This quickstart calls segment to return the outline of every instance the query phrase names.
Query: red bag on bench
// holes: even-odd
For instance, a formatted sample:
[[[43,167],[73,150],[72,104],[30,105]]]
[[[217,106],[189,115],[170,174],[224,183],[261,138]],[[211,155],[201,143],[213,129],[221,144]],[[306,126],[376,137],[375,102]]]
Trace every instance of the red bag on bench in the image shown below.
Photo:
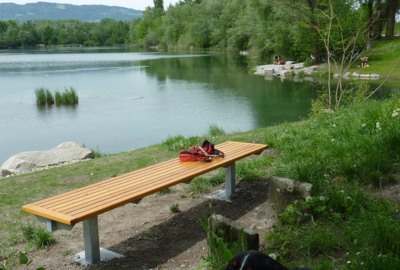
[[[214,148],[214,144],[210,142],[206,139],[202,144],[201,146],[196,146],[190,147],[180,152],[179,157],[180,161],[186,162],[191,161],[199,161],[208,162],[212,161],[214,157],[224,157],[224,153]]]

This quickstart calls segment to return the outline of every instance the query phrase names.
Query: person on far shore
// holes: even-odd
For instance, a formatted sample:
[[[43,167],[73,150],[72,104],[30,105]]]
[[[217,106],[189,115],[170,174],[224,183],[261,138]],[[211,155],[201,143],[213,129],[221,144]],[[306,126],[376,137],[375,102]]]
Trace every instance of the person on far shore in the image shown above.
[[[276,55],[274,58],[274,64],[279,65],[284,65],[285,63],[281,58],[279,55]]]
[[[368,57],[364,57],[366,56],[360,58],[361,62],[361,68],[369,67],[368,66],[368,62],[367,64],[368,60]]]

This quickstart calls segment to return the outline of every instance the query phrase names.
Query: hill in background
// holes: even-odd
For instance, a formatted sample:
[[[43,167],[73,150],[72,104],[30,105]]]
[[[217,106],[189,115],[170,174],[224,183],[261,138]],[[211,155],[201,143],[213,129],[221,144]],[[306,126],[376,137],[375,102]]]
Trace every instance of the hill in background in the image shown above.
[[[51,20],[62,19],[74,19],[82,21],[99,21],[105,18],[109,18],[117,20],[130,20],[142,17],[143,11],[116,6],[94,5],[82,5],[62,4],[43,2],[39,2],[37,3],[31,3],[23,5],[20,5],[12,3],[0,3],[0,20],[17,20],[23,22],[29,20],[38,20],[47,19]]]

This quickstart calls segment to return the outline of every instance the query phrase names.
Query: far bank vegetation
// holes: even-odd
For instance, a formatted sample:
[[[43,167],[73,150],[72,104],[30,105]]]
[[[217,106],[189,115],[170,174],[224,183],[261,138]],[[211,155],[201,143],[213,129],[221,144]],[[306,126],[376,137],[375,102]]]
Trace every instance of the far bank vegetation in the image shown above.
[[[73,87],[67,88],[62,92],[58,91],[58,90],[54,92],[54,95],[49,89],[42,87],[35,89],[36,101],[37,105],[40,106],[51,106],[55,104],[56,106],[67,105],[76,105],[79,103],[79,99],[76,91]]]

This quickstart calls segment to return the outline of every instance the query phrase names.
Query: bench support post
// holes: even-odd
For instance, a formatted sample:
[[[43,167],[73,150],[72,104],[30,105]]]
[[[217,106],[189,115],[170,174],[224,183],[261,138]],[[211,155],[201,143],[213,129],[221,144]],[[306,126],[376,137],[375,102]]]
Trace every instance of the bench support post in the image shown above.
[[[114,258],[120,258],[124,257],[123,255],[101,248],[100,249],[99,240],[98,217],[96,216],[84,221],[83,222],[84,246],[84,251],[81,252],[75,255],[74,261],[81,265],[86,266],[101,261],[105,261],[110,260]]]
[[[235,185],[236,187],[235,178],[235,163],[233,162],[226,167],[225,178],[225,190],[220,191],[216,194],[209,196],[208,197],[212,199],[226,201],[231,202],[230,197],[231,199],[231,195],[235,192]]]
[[[86,263],[91,264],[100,261],[100,254],[99,237],[98,224],[98,220],[97,216],[94,217],[87,220],[83,221],[84,247],[85,251],[85,259]]]
[[[228,199],[235,191],[235,184],[236,186],[235,179],[235,163],[233,163],[226,167],[225,182],[225,195]]]

